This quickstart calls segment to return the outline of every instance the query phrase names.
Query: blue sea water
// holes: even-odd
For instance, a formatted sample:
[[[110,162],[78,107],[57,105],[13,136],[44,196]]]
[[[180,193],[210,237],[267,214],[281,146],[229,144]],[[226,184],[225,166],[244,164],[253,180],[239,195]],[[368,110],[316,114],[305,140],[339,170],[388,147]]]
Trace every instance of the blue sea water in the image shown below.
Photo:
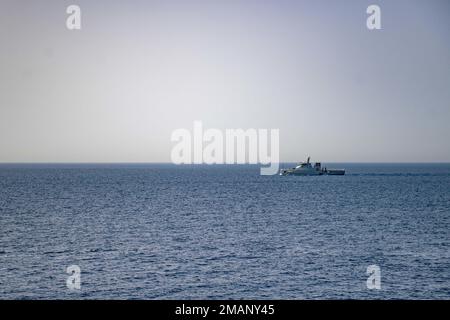
[[[167,164],[125,165],[68,165],[4,165],[0,166],[0,299],[326,299],[450,299],[450,164],[343,164],[326,166],[347,168],[346,176],[291,177],[259,176],[259,166],[178,166]],[[374,264],[381,268],[381,290],[370,290],[366,287],[367,267]],[[68,290],[66,267],[77,264],[81,269],[81,290]]]

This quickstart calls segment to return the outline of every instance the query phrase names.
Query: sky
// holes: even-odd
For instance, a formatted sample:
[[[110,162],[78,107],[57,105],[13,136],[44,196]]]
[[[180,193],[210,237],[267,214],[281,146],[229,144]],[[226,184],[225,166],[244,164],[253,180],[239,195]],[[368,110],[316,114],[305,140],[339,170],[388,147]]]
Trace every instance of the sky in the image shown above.
[[[310,154],[313,161],[332,162],[450,162],[450,0],[417,1],[413,0],[380,1],[350,0],[345,1],[241,0],[87,1],[83,0],[49,1],[0,0],[0,162],[169,162],[172,148],[171,133],[178,128],[192,129],[194,120],[202,121],[204,128],[255,128],[280,129],[280,161],[301,161]],[[81,7],[81,30],[68,30],[66,8],[73,3]],[[381,9],[381,30],[368,30],[366,7],[376,3]]]

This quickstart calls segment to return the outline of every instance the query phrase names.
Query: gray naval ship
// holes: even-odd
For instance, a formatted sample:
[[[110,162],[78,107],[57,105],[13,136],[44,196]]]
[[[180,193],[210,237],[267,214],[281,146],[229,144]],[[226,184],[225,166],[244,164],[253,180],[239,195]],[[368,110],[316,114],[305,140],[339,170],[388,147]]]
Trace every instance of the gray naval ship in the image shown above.
[[[284,176],[291,175],[301,176],[322,175],[345,175],[345,169],[332,169],[322,168],[321,163],[317,161],[313,166],[310,162],[310,157],[308,157],[306,162],[301,163],[294,168],[284,169],[280,169],[280,175]]]

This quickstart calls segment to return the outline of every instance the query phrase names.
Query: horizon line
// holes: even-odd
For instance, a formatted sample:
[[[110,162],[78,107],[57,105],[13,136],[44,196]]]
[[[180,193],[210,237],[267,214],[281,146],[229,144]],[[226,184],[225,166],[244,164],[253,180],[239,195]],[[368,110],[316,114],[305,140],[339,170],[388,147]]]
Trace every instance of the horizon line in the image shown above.
[[[151,162],[153,161],[145,162],[129,162],[131,161],[123,162],[118,161],[104,162],[99,162],[95,161],[91,162],[74,162],[58,161],[54,162],[46,161],[41,161],[33,162],[29,161],[9,162],[4,162],[0,161],[0,165],[28,164],[94,164],[139,164],[143,165],[148,164],[160,164],[183,165],[232,165],[267,165],[269,164],[255,163],[254,164],[246,163],[241,164],[235,163],[216,163],[212,164],[202,163],[191,163],[175,164],[171,162]],[[335,163],[358,164],[450,164],[450,161],[393,161],[389,162],[383,161],[373,161],[375,162],[367,161],[328,161],[324,162],[319,160],[319,163]],[[272,162],[281,164],[286,163],[300,163],[303,161],[281,161],[277,162]]]

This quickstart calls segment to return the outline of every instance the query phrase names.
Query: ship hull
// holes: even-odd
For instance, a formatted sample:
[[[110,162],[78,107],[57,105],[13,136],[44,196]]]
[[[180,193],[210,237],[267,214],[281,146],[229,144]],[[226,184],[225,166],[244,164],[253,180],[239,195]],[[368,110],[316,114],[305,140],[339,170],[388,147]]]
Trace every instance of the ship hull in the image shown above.
[[[345,170],[343,169],[329,169],[328,171],[327,169],[327,174],[330,175],[345,175]]]

